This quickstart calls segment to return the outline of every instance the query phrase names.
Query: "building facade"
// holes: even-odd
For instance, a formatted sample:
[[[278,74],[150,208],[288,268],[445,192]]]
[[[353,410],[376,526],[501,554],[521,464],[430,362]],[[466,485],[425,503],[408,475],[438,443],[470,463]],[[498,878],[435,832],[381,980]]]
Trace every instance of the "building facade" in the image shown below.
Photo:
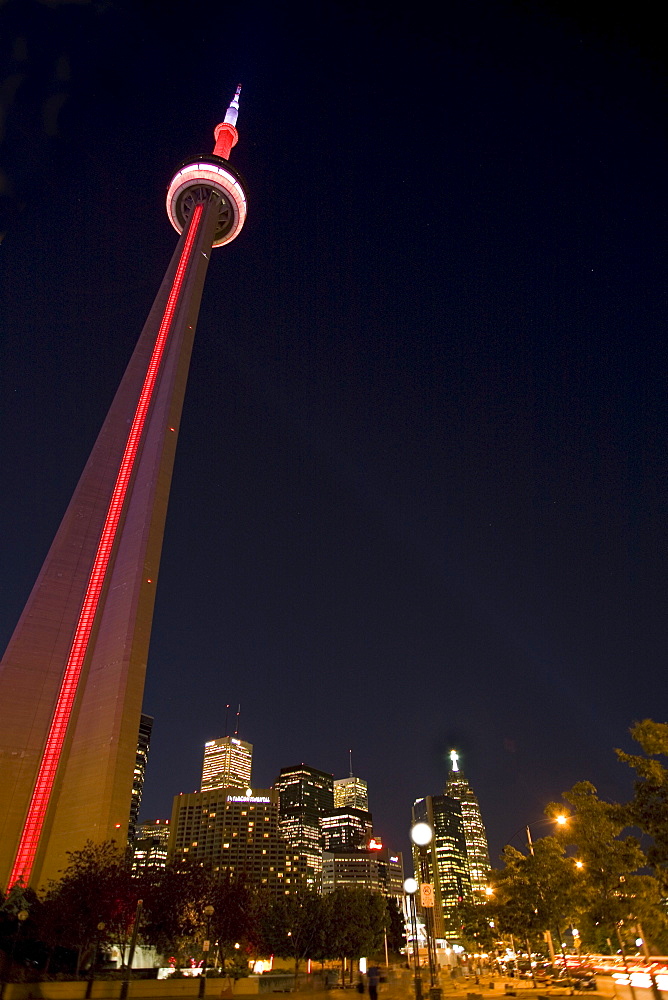
[[[339,808],[348,807],[368,811],[369,807],[368,800],[368,791],[367,782],[350,774],[350,777],[334,780],[334,808]]]
[[[252,757],[253,745],[234,737],[227,736],[206,743],[204,749],[201,790],[206,791],[218,788],[237,788],[244,791],[251,786]]]
[[[307,888],[319,888],[322,868],[322,846],[321,817],[333,811],[333,775],[302,764],[282,769],[274,786],[280,797],[280,826],[281,834],[299,858],[299,868],[303,886]]]
[[[255,789],[243,794],[237,789],[215,789],[176,796],[173,805],[168,855],[170,861],[199,863],[224,876],[241,878],[245,882],[263,887],[275,895],[281,895],[296,891],[299,885],[298,858],[281,835],[279,829],[279,796],[276,790]]]
[[[373,834],[372,814],[367,811],[349,807],[342,807],[320,817],[320,823],[322,848],[324,852],[366,849]]]
[[[338,888],[361,888],[380,893],[386,897],[394,897],[399,903],[403,898],[403,887],[404,875],[402,854],[392,853],[385,847],[377,849],[367,849],[355,851],[327,851],[323,853],[322,886],[323,895],[329,893]]]
[[[434,832],[431,844],[421,852],[414,848],[414,858],[416,877],[419,882],[431,882],[434,887],[434,929],[437,937],[456,936],[458,929],[455,911],[460,902],[472,898],[471,886],[462,815],[460,803],[449,796],[429,796],[415,801],[413,808],[413,823],[427,822]]]
[[[246,199],[241,178],[227,160],[237,138],[238,90],[223,122],[216,129],[215,153],[186,162],[174,175],[167,194],[167,214],[180,237],[164,279],[88,461],[0,665],[0,889],[20,881],[38,888],[64,868],[69,851],[113,838],[128,829],[145,674],[168,497],[193,338],[211,249],[235,239],[245,221]]]
[[[140,721],[135,764],[132,787],[128,833],[128,843],[131,849],[138,835],[137,830],[150,747],[151,734],[154,721],[152,717],[142,713]]]
[[[137,873],[139,872],[164,868],[167,862],[168,848],[170,833],[170,821],[166,819],[157,819],[137,824],[133,850],[132,871]]]
[[[444,794],[460,803],[473,899],[481,902],[485,900],[484,892],[489,882],[489,875],[491,868],[487,838],[477,797],[470,787],[469,783],[459,767],[459,754],[453,750],[450,754],[452,765],[447,778]]]

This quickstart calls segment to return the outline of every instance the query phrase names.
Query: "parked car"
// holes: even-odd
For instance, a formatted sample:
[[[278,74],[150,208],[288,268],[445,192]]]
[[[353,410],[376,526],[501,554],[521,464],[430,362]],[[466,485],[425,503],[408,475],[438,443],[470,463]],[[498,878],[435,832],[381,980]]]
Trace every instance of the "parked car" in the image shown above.
[[[562,985],[566,984],[570,981],[577,990],[596,989],[596,978],[593,969],[585,966],[578,966],[576,967],[569,967],[567,970],[562,967],[553,972],[551,979],[553,985]]]

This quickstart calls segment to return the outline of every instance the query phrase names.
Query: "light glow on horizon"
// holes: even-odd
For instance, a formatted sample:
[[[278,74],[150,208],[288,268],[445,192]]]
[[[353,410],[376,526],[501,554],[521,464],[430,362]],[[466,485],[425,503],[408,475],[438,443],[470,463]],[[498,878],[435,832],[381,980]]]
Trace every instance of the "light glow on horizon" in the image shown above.
[[[9,881],[9,888],[20,881],[27,883],[30,878],[57,770],[98,605],[134,465],[169,334],[204,208],[199,203],[194,210],[191,223],[179,261],[139,398],[105,519],[54,711],[41,762]]]

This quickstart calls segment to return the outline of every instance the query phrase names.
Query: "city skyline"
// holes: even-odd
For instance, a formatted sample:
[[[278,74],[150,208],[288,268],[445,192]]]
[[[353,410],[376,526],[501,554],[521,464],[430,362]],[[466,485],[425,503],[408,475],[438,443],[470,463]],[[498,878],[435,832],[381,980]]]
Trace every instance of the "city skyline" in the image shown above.
[[[211,256],[170,500],[143,711],[155,718],[142,813],[167,816],[172,794],[197,788],[203,744],[224,733],[225,703],[244,704],[242,737],[254,739],[254,783],[268,788],[279,764],[303,760],[343,777],[352,746],[354,768],[370,785],[375,826],[392,845],[406,844],[407,818],[395,805],[443,788],[451,746],[459,746],[488,829],[491,860],[573,782],[590,779],[605,799],[626,799],[634,777],[613,755],[615,745],[632,751],[627,727],[654,712],[666,645],[663,484],[665,477],[665,104],[650,32],[611,9],[602,17],[558,4],[454,4],[428,17],[356,3],[256,5],[249,9],[195,3],[187,24],[171,4],[29,4],[30,18],[11,0],[3,6],[5,79],[17,80],[0,140],[2,226],[0,415],[6,476],[0,510],[1,642],[8,641],[100,427],[174,245],[162,200],[179,159],[197,150],[240,80],[244,82],[243,137],[233,161],[248,180],[252,212],[230,262]]]

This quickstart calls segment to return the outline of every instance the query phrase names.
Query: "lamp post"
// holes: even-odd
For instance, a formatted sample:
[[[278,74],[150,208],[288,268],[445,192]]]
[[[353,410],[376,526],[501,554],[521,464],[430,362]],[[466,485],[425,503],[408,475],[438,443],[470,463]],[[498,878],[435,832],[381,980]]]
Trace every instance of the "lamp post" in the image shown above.
[[[540,825],[546,823],[554,822],[559,826],[565,826],[568,821],[568,817],[564,814],[559,814],[554,817],[549,817],[545,819],[537,821],[534,825]],[[548,947],[551,963],[554,964],[555,956],[552,935],[549,927],[545,932],[545,937]],[[527,845],[531,855],[534,856],[534,846],[530,826],[526,824]],[[531,955],[529,952],[528,959],[530,964],[530,968],[533,969],[531,962]]]
[[[414,981],[415,996],[416,1000],[422,1000],[422,984],[417,933],[417,922],[415,896],[418,888],[418,883],[415,878],[409,877],[404,881],[403,886],[408,902],[408,909],[413,939]]]
[[[203,943],[203,958],[202,969],[199,982],[199,988],[198,995],[202,999],[205,995],[206,982],[207,962],[208,954],[210,947],[210,936],[211,918],[214,912],[214,906],[208,905],[203,908],[203,913],[207,919],[206,937]]]
[[[430,995],[434,1000],[438,1000],[439,992],[436,988],[433,925],[433,916],[434,900],[433,885],[428,880],[427,849],[433,840],[434,832],[429,823],[421,821],[414,824],[410,831],[411,840],[418,849],[420,860],[420,882],[421,904],[425,912],[425,922],[427,937],[427,945],[430,974]]]
[[[94,980],[101,937],[106,928],[106,924],[101,920],[96,927],[96,933],[93,957],[91,961],[85,995],[85,1000],[89,1000],[92,994]],[[127,995],[127,983],[124,981],[121,989],[126,988],[126,997]]]

